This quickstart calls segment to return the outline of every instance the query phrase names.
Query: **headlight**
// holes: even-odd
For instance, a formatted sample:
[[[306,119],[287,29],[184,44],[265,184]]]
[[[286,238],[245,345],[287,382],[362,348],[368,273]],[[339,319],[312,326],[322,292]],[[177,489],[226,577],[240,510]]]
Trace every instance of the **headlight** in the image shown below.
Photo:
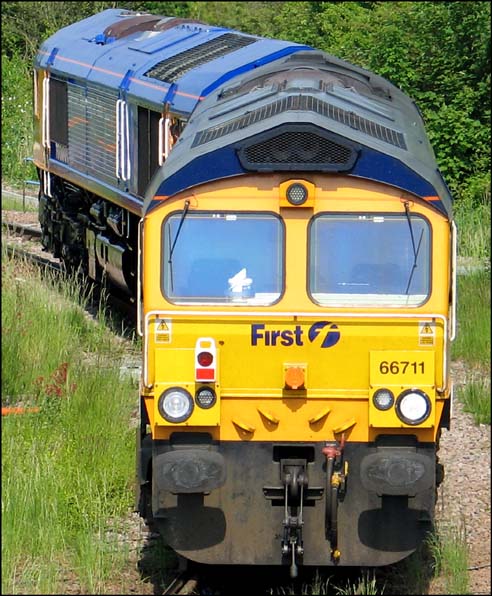
[[[400,394],[396,402],[396,411],[398,416],[405,424],[412,425],[418,425],[427,419],[431,411],[431,402],[428,396],[423,391],[415,389],[411,389],[405,391]]]
[[[168,389],[161,394],[158,403],[158,410],[162,417],[169,422],[176,423],[182,422],[186,420],[192,415],[194,405],[192,397],[185,389],[174,387]]]
[[[387,410],[391,408],[394,402],[394,396],[392,392],[388,389],[383,388],[376,391],[373,396],[373,403],[376,408],[383,411]]]
[[[286,193],[287,199],[291,204],[296,206],[304,204],[307,200],[308,196],[308,192],[306,187],[299,183],[294,183],[289,186]]]
[[[212,407],[216,402],[216,395],[212,388],[206,387],[201,387],[197,392],[195,398],[198,406],[204,409],[208,409]]]

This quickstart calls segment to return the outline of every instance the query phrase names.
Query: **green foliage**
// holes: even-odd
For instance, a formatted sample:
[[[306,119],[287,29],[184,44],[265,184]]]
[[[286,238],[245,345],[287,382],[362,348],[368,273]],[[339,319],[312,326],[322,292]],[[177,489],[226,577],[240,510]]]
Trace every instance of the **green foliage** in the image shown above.
[[[471,258],[484,264],[490,260],[491,250],[491,237],[490,233],[491,215],[490,190],[490,172],[478,174],[470,179],[467,185],[463,187],[461,197],[455,204],[455,218],[458,230],[458,255],[462,257]]]
[[[106,2],[102,1],[90,2],[82,2],[28,1],[26,2],[2,2],[2,54],[9,56],[18,55],[30,62],[34,56],[40,44],[59,29],[79,20],[106,9],[115,7],[118,2]]]
[[[380,590],[373,572],[371,577],[369,572],[367,572],[359,578],[357,584],[352,584],[347,581],[345,587],[336,588],[336,594],[341,596],[360,595],[375,595],[384,594],[384,587]]]
[[[453,525],[446,525],[442,524],[437,530],[435,534],[430,535],[428,541],[429,547],[434,559],[434,566],[436,575],[441,575],[444,580],[445,593],[450,594],[469,594],[469,582],[467,569],[468,565],[468,549],[466,539],[466,530],[463,525],[457,527]]]
[[[10,279],[9,291],[3,295],[2,306],[2,336],[9,338],[4,342],[2,353],[2,397],[14,401],[21,399],[36,386],[36,379],[45,379],[47,384],[61,363],[69,361],[79,352],[81,344],[93,349],[97,344],[101,350],[108,345],[103,329],[90,324],[79,306],[67,306],[66,302],[82,294],[81,288],[63,285],[61,291],[63,298],[53,301],[53,292],[44,286],[39,287],[40,278],[24,265],[17,263],[14,280]],[[7,281],[12,274],[12,270],[8,267],[2,280]],[[36,310],[42,305],[42,317]],[[57,288],[58,282],[53,279],[53,287]]]
[[[272,15],[272,3],[269,2],[214,2],[189,2],[189,18],[210,24],[239,30],[243,32],[266,37],[272,37],[270,23]],[[273,3],[274,4],[284,4],[282,3]]]
[[[12,183],[19,183],[27,177],[33,176],[33,171],[24,163],[24,158],[31,155],[33,138],[32,131],[32,74],[26,62],[17,55],[9,56],[2,54],[2,173],[2,178]]]
[[[80,585],[83,593],[101,593],[101,582],[122,572],[121,546],[109,543],[108,530],[110,523],[127,515],[133,501],[132,472],[134,465],[134,431],[130,424],[131,414],[138,402],[138,389],[128,380],[121,380],[119,371],[120,355],[103,323],[96,323],[86,317],[78,301],[81,288],[47,283],[33,270],[8,259],[2,259],[2,404],[36,406],[39,411],[18,416],[7,416],[2,423],[2,593],[34,594],[62,593],[64,579]]]
[[[477,363],[483,367],[488,367],[490,375],[491,326],[490,311],[491,288],[490,284],[490,270],[480,270],[464,275],[458,275],[457,321],[458,321],[457,335],[452,347],[452,359],[462,359],[471,364]]]
[[[313,46],[386,77],[414,99],[422,112],[439,167],[458,204],[464,202],[473,209],[487,197],[490,205],[490,101],[491,4],[483,1],[457,2],[245,2],[6,2],[2,4],[2,101],[4,144],[2,151],[4,180],[15,182],[22,180],[22,158],[31,154],[31,124],[30,120],[31,86],[29,73],[35,52],[44,39],[59,28],[107,8],[117,7],[170,16],[185,17],[266,37],[284,39]]]
[[[169,17],[194,18],[190,16],[190,6],[192,2],[183,1],[169,2],[138,1],[136,2],[117,2],[113,3],[120,7],[124,6],[127,9],[155,14]]]
[[[458,388],[458,394],[459,400],[463,403],[465,412],[471,413],[476,424],[486,424],[490,425],[491,421],[490,379],[480,379],[478,380],[473,380]]]
[[[358,2],[288,2],[283,4],[272,22],[277,28],[275,36],[311,44],[348,61],[375,72],[388,79],[415,99],[423,114],[440,169],[458,201],[473,194],[474,201],[490,189],[490,177],[486,177],[490,169],[490,2],[374,2],[368,7]]]

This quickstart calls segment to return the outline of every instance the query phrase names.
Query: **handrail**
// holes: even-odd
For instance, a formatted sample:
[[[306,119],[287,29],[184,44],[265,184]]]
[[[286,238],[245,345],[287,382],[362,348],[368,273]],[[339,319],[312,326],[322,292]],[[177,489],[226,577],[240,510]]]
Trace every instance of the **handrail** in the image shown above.
[[[451,315],[451,322],[450,327],[451,331],[450,336],[450,341],[454,341],[456,337],[457,325],[457,228],[456,224],[453,220],[451,223],[452,235],[451,234],[452,242],[452,269],[451,274],[452,278]]]
[[[116,140],[115,144],[116,148],[116,161],[115,174],[118,179],[120,176],[120,147],[121,143],[120,136],[121,138],[120,113],[120,104],[122,100],[118,99],[116,102]]]
[[[170,149],[170,137],[171,139],[170,130],[170,120],[169,115],[166,115],[164,123],[164,159],[167,159],[169,155]]]
[[[176,311],[152,310],[146,313],[143,332],[144,339],[143,372],[142,379],[145,387],[151,387],[148,378],[148,328],[151,316],[165,316],[169,317],[184,316],[218,317],[217,316],[245,318],[245,317],[254,318],[262,317],[275,318],[293,317],[320,318],[320,312],[290,312],[268,311],[198,311],[194,310],[184,311]],[[442,387],[436,387],[437,393],[444,393],[447,388],[447,352],[448,330],[448,319],[444,315],[435,313],[430,314],[426,313],[389,313],[359,312],[355,313],[339,312],[330,312],[323,315],[331,318],[374,319],[403,319],[418,320],[437,319],[443,322],[443,345],[442,374],[444,383]]]
[[[142,315],[142,283],[141,279],[142,269],[142,265],[141,261],[142,257],[143,225],[143,219],[140,219],[138,224],[137,245],[137,294],[136,298],[137,304],[137,334],[141,337],[143,336]]]
[[[158,166],[162,166],[164,161],[163,156],[164,152],[163,129],[164,118],[162,116],[159,120],[158,127]]]
[[[128,181],[130,178],[131,172],[130,149],[128,104],[122,99],[116,100],[116,177],[124,181]]]
[[[125,100],[123,102],[124,128],[124,149],[123,147],[124,156],[123,180],[128,181],[130,178],[131,172],[130,151],[129,128],[129,122],[128,105]]]
[[[42,124],[42,143],[43,147],[49,149],[49,140],[50,136],[49,123],[49,77],[46,72],[43,81],[43,101]]]

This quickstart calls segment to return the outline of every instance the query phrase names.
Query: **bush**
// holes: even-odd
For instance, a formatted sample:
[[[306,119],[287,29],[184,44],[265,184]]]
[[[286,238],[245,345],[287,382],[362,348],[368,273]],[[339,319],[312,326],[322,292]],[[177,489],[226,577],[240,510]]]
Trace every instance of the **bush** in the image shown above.
[[[27,166],[23,159],[32,155],[33,133],[32,98],[32,75],[27,63],[17,55],[10,57],[2,55],[2,179],[12,184],[20,184],[25,179],[34,177],[34,171],[29,171]]]

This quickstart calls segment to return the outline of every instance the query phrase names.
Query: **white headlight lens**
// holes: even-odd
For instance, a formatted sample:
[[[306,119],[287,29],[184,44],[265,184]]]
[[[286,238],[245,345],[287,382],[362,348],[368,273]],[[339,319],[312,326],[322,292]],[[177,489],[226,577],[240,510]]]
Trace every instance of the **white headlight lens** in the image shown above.
[[[305,203],[308,197],[308,192],[305,186],[299,183],[294,183],[288,187],[287,192],[287,198],[289,202],[293,205],[301,205]]]
[[[416,425],[421,423],[428,418],[431,410],[431,403],[429,397],[423,392],[419,390],[407,390],[400,394],[396,403],[396,411],[399,418],[405,423],[411,425]]]
[[[169,388],[159,397],[158,408],[161,416],[169,422],[174,422],[176,423],[185,421],[190,417],[193,410],[193,400],[191,396],[186,390],[179,388]]]
[[[212,407],[216,402],[216,395],[212,388],[202,387],[196,392],[195,399],[198,406],[204,409],[208,409]]]

